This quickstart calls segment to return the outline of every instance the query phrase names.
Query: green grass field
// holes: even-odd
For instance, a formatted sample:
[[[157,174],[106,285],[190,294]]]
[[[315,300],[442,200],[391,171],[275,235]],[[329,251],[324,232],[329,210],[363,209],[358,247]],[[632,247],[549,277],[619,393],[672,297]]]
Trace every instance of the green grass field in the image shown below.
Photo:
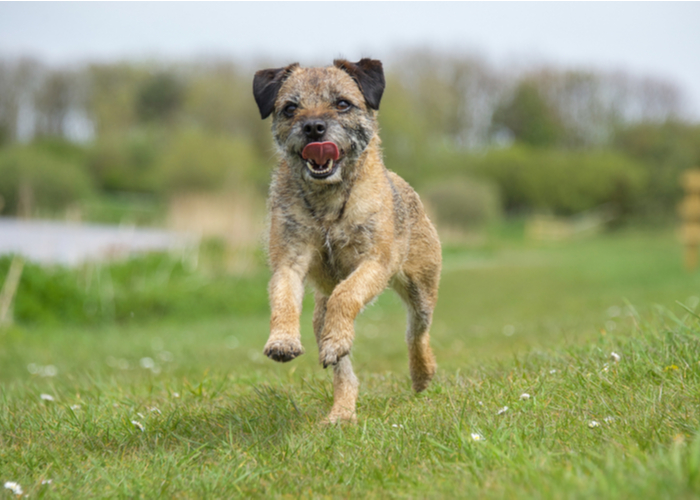
[[[203,264],[196,270],[182,269],[173,257],[162,256],[100,269],[102,280],[86,280],[87,270],[45,272],[29,267],[17,297],[18,324],[0,331],[0,483],[17,482],[29,497],[228,498],[236,497],[405,498],[475,497],[480,498],[693,498],[700,496],[700,322],[700,274],[682,270],[681,249],[671,233],[626,232],[563,243],[536,244],[507,239],[480,249],[446,247],[440,298],[433,325],[433,345],[439,365],[438,377],[424,394],[411,393],[403,334],[406,322],[400,301],[388,290],[357,320],[353,362],[361,383],[357,424],[327,427],[318,424],[332,404],[331,373],[318,366],[311,327],[312,301],[307,297],[301,328],[307,354],[288,364],[277,364],[262,356],[268,322],[265,294],[267,271],[260,264],[244,277],[229,277]],[[77,312],[63,315],[61,301],[36,292],[46,275],[63,284],[55,295],[68,298]],[[46,319],[32,324],[30,311],[43,310]],[[107,301],[100,285],[108,274],[111,292]],[[13,496],[9,489],[0,489],[0,498]],[[0,282],[8,268],[0,264]]]

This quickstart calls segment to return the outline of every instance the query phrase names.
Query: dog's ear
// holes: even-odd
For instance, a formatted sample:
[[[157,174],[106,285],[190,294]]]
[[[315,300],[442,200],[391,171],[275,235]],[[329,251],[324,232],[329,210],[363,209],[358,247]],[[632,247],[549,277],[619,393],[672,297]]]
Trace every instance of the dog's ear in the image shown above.
[[[262,120],[266,118],[271,114],[274,109],[274,104],[279,90],[286,79],[293,70],[299,66],[298,62],[282,68],[260,70],[255,73],[253,84],[253,93],[261,115]]]
[[[358,63],[352,63],[342,59],[334,60],[334,65],[348,73],[357,83],[365,98],[367,105],[373,109],[378,110],[381,99],[385,86],[385,81],[383,67],[381,61],[367,58],[363,58]]]

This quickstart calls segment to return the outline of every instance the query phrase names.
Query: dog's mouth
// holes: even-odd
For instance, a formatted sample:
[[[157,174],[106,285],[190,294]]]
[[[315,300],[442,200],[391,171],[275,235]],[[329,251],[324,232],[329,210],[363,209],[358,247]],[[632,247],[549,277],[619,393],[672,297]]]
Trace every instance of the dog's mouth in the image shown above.
[[[310,175],[314,178],[321,179],[331,176],[337,170],[338,164],[342,161],[341,154],[336,144],[332,142],[314,142],[306,145],[302,151],[301,156],[305,163]]]

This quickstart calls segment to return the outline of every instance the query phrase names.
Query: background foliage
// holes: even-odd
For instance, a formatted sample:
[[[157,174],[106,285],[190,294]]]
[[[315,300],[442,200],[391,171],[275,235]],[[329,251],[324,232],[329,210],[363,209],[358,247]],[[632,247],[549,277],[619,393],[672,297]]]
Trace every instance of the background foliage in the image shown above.
[[[409,50],[386,62],[387,88],[379,117],[387,165],[422,191],[439,189],[434,186],[445,178],[460,179],[464,196],[473,199],[458,210],[453,199],[435,210],[461,219],[460,225],[481,224],[485,215],[474,218],[476,203],[480,214],[545,212],[564,216],[610,203],[622,219],[655,220],[672,214],[680,195],[678,173],[700,164],[700,126],[684,118],[683,95],[672,83],[618,72],[575,71],[553,67],[533,67],[516,71],[498,68],[479,57]],[[124,62],[91,64],[75,67],[49,67],[30,59],[0,61],[0,190],[4,202],[0,214],[15,214],[23,210],[59,209],[94,197],[131,191],[163,201],[182,191],[238,189],[264,195],[274,157],[267,123],[260,120],[251,92],[252,73],[266,63],[244,64],[214,58],[195,63]],[[444,198],[432,196],[437,204]]]

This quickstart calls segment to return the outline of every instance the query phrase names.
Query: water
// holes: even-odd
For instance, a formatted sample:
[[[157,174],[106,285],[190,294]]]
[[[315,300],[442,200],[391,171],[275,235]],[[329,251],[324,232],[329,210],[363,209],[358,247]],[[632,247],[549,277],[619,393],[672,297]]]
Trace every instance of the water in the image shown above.
[[[136,228],[132,226],[117,226],[38,220],[24,220],[0,217],[0,255],[13,254],[21,255],[31,261],[42,264],[58,264],[74,266],[86,261],[119,258],[141,252],[187,250],[197,244],[197,238],[189,234],[156,229]]]

